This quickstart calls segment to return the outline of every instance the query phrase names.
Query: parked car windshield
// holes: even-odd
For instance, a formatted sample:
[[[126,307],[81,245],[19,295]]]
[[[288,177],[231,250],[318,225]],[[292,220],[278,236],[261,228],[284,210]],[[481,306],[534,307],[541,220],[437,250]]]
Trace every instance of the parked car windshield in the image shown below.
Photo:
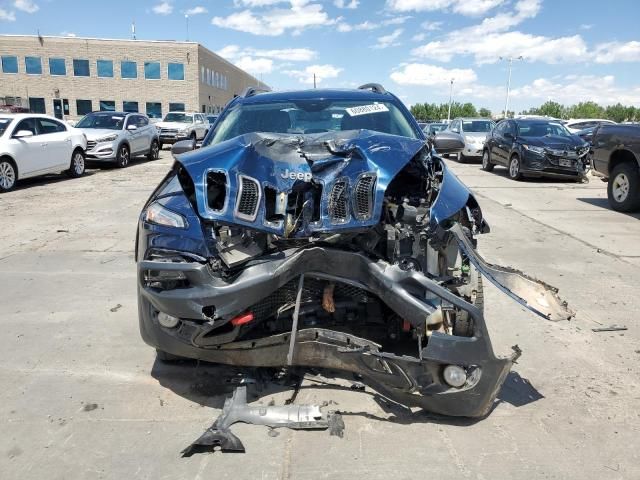
[[[360,129],[365,129],[413,138],[417,138],[416,132],[403,112],[391,102],[375,102],[364,100],[325,100],[312,99],[288,102],[280,102],[237,105],[227,112],[217,126],[207,145],[216,144],[243,134],[254,132],[307,134]]]
[[[432,124],[425,127],[424,131],[427,132],[431,133],[435,133],[443,130],[446,129],[447,124]]]
[[[463,121],[463,131],[467,133],[472,133],[476,132],[481,133],[487,133],[491,131],[495,124],[491,121],[485,120],[473,120],[469,121]]]
[[[167,122],[192,123],[193,123],[193,116],[191,115],[187,115],[183,113],[169,113],[165,116],[164,121]]]
[[[76,124],[75,128],[109,129],[114,130],[119,130],[123,128],[125,116],[121,115],[105,114],[89,114],[84,117]]]
[[[518,122],[518,135],[524,137],[530,137],[559,136],[572,136],[565,126],[558,122],[551,122],[540,121],[536,122]]]
[[[0,117],[0,136],[2,136],[11,122],[13,118],[4,117]]]

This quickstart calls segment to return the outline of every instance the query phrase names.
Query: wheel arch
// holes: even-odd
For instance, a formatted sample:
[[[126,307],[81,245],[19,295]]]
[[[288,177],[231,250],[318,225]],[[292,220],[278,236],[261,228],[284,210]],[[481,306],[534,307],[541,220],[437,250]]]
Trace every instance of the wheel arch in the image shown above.
[[[623,163],[633,163],[636,167],[640,167],[640,163],[637,157],[633,152],[629,150],[624,148],[620,148],[612,152],[609,159],[608,170],[609,176],[614,169],[614,168],[619,165]]]
[[[16,181],[18,181],[20,177],[20,174],[19,169],[17,163],[13,157],[11,155],[7,154],[0,154],[0,161],[3,160],[8,160],[13,166],[15,170],[16,174]]]

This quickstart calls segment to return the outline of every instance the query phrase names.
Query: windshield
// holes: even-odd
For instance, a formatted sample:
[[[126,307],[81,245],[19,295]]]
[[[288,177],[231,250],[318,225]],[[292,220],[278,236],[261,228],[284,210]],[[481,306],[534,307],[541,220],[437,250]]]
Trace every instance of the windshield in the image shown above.
[[[428,130],[431,133],[435,133],[443,130],[446,128],[446,124],[433,124],[429,126],[424,130]]]
[[[238,105],[230,109],[218,123],[214,133],[205,145],[216,144],[246,133],[255,132],[305,134],[362,129],[366,129],[391,134],[416,138],[416,133],[408,119],[398,107],[390,102],[375,102],[364,100],[325,100],[312,99],[296,101]]]
[[[525,123],[519,123],[518,127],[519,129],[519,135],[523,137],[541,137],[553,135],[554,136],[566,136],[568,137],[572,135],[563,125],[557,122],[530,122]]]
[[[187,115],[183,113],[169,113],[164,117],[164,122],[170,122],[189,123],[193,123],[193,116],[191,115]]]
[[[11,122],[12,119],[10,118],[4,117],[0,117],[0,136],[2,136]]]
[[[84,117],[76,124],[76,128],[106,129],[115,130],[119,130],[123,128],[125,118],[123,115],[101,114],[89,114]]]
[[[470,133],[475,133],[473,132],[481,133],[485,133],[490,132],[495,124],[491,121],[485,120],[474,120],[470,121],[463,121],[463,132]]]

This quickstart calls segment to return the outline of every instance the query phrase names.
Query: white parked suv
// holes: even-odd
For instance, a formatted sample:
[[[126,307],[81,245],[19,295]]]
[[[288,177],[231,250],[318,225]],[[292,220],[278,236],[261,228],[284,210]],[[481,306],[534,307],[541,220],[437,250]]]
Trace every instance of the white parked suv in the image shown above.
[[[84,174],[85,168],[85,153],[87,140],[82,132],[50,116],[38,114],[8,114],[0,113],[0,193],[13,189],[18,180],[45,174],[65,172],[71,177],[78,177]]]
[[[194,141],[203,140],[208,131],[210,126],[204,114],[193,112],[168,112],[161,122],[157,122],[154,126],[158,129],[160,140],[160,148],[165,144],[172,144],[178,141],[188,139]]]
[[[139,113],[102,111],[88,114],[81,119],[76,125],[87,137],[88,141],[87,150],[87,160],[93,160],[115,162],[118,167],[123,168],[128,166],[131,158],[140,155],[146,155],[150,161],[159,158],[159,144],[158,133],[155,126],[151,125],[147,116]]]

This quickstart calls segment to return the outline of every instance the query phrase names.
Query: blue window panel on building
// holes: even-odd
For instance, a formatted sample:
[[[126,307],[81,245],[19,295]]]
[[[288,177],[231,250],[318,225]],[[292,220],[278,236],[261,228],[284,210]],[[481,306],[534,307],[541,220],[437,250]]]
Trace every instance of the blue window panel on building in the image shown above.
[[[145,62],[144,65],[145,79],[160,79],[160,62]]]
[[[114,76],[113,71],[113,61],[109,60],[97,60],[97,71],[98,77],[111,78]]]
[[[82,77],[86,77],[90,76],[89,60],[79,59],[74,59],[73,62],[74,76]]]
[[[12,74],[18,73],[18,60],[16,56],[1,56],[2,69],[3,73],[14,73]]]
[[[42,65],[40,57],[25,57],[26,73],[29,74],[42,74]]]
[[[126,79],[133,79],[137,78],[137,63],[134,61],[121,61],[121,78]]]

